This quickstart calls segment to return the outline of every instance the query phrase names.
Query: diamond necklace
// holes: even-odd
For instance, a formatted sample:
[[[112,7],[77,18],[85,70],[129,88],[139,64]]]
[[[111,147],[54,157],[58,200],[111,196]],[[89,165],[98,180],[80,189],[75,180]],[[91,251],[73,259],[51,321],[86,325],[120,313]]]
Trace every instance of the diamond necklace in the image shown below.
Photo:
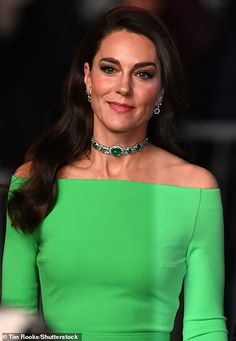
[[[143,149],[148,143],[148,138],[146,138],[142,141],[132,146],[124,147],[125,148],[118,146],[120,145],[116,145],[109,147],[107,147],[103,145],[98,142],[93,138],[92,137],[91,142],[92,146],[97,150],[105,154],[114,156],[115,157],[119,157],[127,155],[130,155],[143,150]]]

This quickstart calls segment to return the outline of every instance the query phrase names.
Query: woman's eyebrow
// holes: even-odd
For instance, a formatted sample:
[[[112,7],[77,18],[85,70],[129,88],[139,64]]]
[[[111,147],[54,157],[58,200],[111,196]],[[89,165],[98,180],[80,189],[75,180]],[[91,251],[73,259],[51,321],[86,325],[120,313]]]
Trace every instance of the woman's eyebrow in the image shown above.
[[[100,58],[100,62],[105,61],[105,62],[109,62],[117,65],[120,65],[120,63],[117,59],[110,57],[106,57],[101,59]]]
[[[153,62],[149,61],[145,61],[147,62],[142,62],[134,64],[133,68],[137,68],[149,66],[155,66],[153,67],[157,68],[157,64]],[[99,61],[101,62],[103,61],[111,63],[116,65],[120,65],[120,63],[117,59],[110,57],[106,57],[104,58],[103,58]]]

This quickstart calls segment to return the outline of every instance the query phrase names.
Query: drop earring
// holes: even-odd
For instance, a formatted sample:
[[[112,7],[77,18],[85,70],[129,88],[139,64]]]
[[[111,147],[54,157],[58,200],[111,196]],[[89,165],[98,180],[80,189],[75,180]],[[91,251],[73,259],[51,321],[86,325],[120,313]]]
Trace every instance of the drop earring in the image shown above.
[[[91,102],[91,95],[89,89],[86,89],[87,99],[90,104]]]
[[[159,115],[161,110],[160,108],[162,104],[160,101],[159,103],[157,103],[154,109],[154,113],[155,115]]]

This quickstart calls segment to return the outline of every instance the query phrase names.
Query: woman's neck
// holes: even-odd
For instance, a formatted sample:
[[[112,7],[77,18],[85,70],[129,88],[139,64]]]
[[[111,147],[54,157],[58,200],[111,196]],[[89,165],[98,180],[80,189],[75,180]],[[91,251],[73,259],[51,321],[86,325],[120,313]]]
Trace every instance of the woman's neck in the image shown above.
[[[97,175],[98,173],[100,178],[117,178],[121,176],[129,173],[136,169],[139,164],[145,162],[145,157],[146,159],[148,152],[149,154],[150,145],[147,144],[144,149],[140,151],[133,154],[120,156],[119,157],[105,154],[98,150],[92,147],[91,152],[89,158],[90,164]]]
[[[93,137],[94,140],[100,144],[107,147],[118,146],[122,148],[133,146],[138,143],[142,141],[146,138],[146,132],[136,133],[131,134],[123,133],[116,134],[110,133],[106,133],[106,134],[99,132],[94,132]]]

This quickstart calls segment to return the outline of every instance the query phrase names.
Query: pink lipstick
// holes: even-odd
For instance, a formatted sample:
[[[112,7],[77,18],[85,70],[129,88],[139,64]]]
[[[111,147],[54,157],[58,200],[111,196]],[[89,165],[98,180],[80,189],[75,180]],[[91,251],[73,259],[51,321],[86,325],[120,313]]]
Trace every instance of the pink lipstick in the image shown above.
[[[108,102],[111,108],[117,112],[121,112],[120,113],[124,112],[128,112],[132,110],[133,108],[134,110],[134,106],[129,105],[124,103],[112,102]]]

